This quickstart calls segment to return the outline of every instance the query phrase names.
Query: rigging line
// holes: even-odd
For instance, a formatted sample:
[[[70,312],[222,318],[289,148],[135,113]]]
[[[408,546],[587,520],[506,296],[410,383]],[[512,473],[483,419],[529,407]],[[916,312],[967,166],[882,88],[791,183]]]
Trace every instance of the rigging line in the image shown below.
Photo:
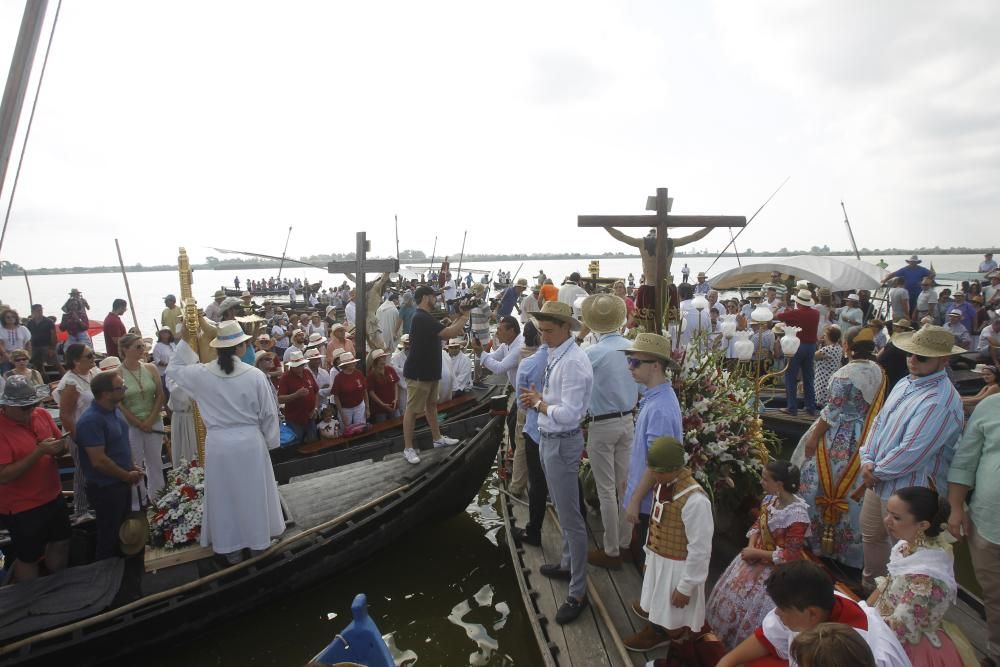
[[[784,186],[790,178],[789,175],[751,217],[746,224],[723,249],[715,259],[706,271],[706,273],[711,270],[711,269],[718,260],[735,241],[739,237],[762,210]]]
[[[40,71],[39,78],[26,127],[20,155],[18,161],[2,228],[0,232],[0,252],[2,250],[22,169],[27,145],[30,135],[52,45],[62,3],[62,0],[58,0],[49,37]]]
[[[731,244],[735,253],[738,264],[738,266],[742,266],[739,254],[737,249],[735,245],[735,237],[732,230],[730,226],[729,231],[731,238]]]
[[[294,263],[310,267],[326,270],[327,266],[310,263],[286,257],[284,258],[276,256],[237,250],[226,249],[215,247],[208,247],[211,249],[223,254],[236,254],[278,261],[284,260],[286,262]],[[255,267],[246,267],[250,269]]]

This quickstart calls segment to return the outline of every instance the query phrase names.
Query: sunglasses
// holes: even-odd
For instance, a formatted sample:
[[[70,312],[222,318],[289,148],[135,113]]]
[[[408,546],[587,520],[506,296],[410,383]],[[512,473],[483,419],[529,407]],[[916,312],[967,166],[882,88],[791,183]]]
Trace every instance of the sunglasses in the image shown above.
[[[633,370],[639,368],[641,365],[649,363],[655,363],[655,360],[650,360],[640,359],[633,357],[627,357],[627,363],[628,367]]]
[[[28,359],[26,358],[16,358],[12,361],[14,361],[14,363],[28,362]]]
[[[90,354],[83,355],[83,359],[84,358],[91,360],[95,359],[95,355],[94,353],[90,353]]]
[[[929,357],[912,353],[909,353],[908,356],[913,358],[917,361],[922,363],[928,361]]]
[[[127,386],[126,384],[122,384],[121,386],[113,387],[112,390],[115,391],[126,391],[128,387]]]

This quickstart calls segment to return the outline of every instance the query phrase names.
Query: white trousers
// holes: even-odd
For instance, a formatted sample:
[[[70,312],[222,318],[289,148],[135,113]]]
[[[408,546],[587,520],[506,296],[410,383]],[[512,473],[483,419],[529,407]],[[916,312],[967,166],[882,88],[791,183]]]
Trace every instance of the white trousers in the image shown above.
[[[343,422],[342,427],[345,428],[352,425],[365,423],[365,404],[363,401],[356,406],[351,408],[346,408],[342,407],[341,411],[343,415]]]
[[[630,458],[634,436],[634,425],[631,413],[624,416],[592,422],[588,428],[587,451],[599,498],[601,519],[604,531],[603,538],[604,552],[610,556],[619,555],[621,549],[629,548],[633,525],[626,520],[622,500],[628,476]]]
[[[165,485],[162,460],[163,437],[162,433],[147,433],[129,424],[128,432],[131,451],[134,464],[144,468],[146,477],[146,491],[151,501],[155,500],[159,492]],[[163,422],[158,420],[152,427],[155,431],[163,431]]]

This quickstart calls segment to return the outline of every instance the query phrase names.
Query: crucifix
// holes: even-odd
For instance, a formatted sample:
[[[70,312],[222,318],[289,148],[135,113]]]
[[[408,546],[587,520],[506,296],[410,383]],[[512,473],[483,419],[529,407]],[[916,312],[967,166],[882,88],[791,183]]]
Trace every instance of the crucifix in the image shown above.
[[[356,327],[355,336],[355,344],[359,365],[362,371],[366,371],[367,324],[368,316],[368,297],[365,276],[366,272],[387,274],[399,271],[399,259],[367,259],[367,254],[370,250],[370,242],[366,240],[366,232],[357,232],[356,256],[354,260],[332,261],[328,263],[328,273],[344,273],[355,280],[355,299],[356,303],[355,316]]]
[[[655,197],[648,197],[646,209],[654,211],[656,215],[578,215],[578,227],[602,227],[616,239],[640,249],[643,260],[645,283],[655,287],[654,306],[655,310],[654,333],[661,333],[664,325],[663,319],[664,295],[669,264],[675,247],[691,243],[704,237],[713,229],[719,227],[743,227],[747,224],[744,216],[670,215],[672,200],[668,195],[668,188],[657,188]],[[704,228],[688,236],[675,239],[668,238],[668,230],[672,227],[701,227]],[[653,228],[646,238],[633,238],[619,231],[614,227]]]

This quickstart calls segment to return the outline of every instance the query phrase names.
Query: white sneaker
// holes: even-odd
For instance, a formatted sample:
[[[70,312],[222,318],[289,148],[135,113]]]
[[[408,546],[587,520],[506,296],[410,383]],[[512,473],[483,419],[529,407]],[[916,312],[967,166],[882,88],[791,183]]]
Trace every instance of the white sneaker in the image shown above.
[[[411,464],[420,464],[420,459],[416,452],[415,448],[404,448],[403,453],[406,460]]]
[[[442,435],[442,437],[433,441],[434,448],[442,447],[457,445],[460,441],[457,439],[452,438]]]

